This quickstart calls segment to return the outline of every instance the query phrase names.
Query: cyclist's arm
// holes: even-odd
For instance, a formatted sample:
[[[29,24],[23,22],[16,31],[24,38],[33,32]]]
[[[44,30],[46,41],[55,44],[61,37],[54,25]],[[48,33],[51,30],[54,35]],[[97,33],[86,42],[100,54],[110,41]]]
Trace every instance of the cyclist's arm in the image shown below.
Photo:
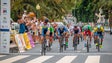
[[[103,37],[105,35],[103,26],[101,29],[102,31]]]
[[[67,28],[65,26],[64,28],[64,32],[69,32]]]
[[[54,37],[54,28],[52,28],[52,31]]]
[[[57,30],[57,35],[60,36],[60,31],[58,27]]]

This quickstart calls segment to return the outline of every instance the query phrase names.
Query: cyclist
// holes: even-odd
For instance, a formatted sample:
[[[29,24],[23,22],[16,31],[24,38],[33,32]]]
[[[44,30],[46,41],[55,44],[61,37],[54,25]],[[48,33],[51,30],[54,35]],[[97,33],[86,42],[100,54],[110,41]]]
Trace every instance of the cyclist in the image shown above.
[[[74,39],[77,37],[79,37],[79,29],[76,24],[73,29],[74,34],[73,41],[74,42]],[[73,44],[74,47],[74,43]],[[77,42],[77,44],[78,44],[78,43]]]
[[[65,37],[67,35],[65,35],[68,31],[68,29],[63,25],[62,25],[57,28],[57,29],[59,42],[60,42],[60,35],[61,37],[63,33]],[[68,42],[66,42],[66,46],[68,47]]]
[[[54,29],[52,25],[51,24],[49,31],[50,29],[50,38],[49,36],[50,48],[52,45],[54,33]]]
[[[68,47],[68,40],[70,33],[70,29],[65,26],[66,29],[68,30],[65,34],[65,38],[67,49]]]
[[[87,43],[86,42],[86,36],[88,35],[90,39],[90,44],[89,45],[91,48],[91,44],[92,34],[92,27],[90,25],[86,25],[82,28],[83,30],[84,42],[85,42],[84,46],[86,47]]]
[[[100,48],[102,48],[102,45],[104,33],[104,29],[102,25],[98,25],[94,28],[93,33],[94,31],[94,41],[97,37],[98,35],[99,37],[100,39],[101,37],[101,41]],[[94,43],[97,45],[98,45],[95,41]]]
[[[42,31],[41,36],[42,34],[41,39],[41,44],[43,41],[45,37],[47,41],[47,43],[46,45],[48,46],[49,44],[49,41],[48,43],[49,39],[50,27],[50,23],[47,23],[50,21],[47,19],[45,19],[43,23],[41,23],[42,30],[41,33]]]

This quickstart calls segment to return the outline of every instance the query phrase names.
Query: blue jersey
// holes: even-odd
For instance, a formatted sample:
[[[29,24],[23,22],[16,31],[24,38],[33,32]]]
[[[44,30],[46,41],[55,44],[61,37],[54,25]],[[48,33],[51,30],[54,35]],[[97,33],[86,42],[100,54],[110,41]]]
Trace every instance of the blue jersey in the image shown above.
[[[62,31],[60,27],[59,26],[57,30],[58,32],[59,37],[62,33],[67,32],[68,32],[68,29],[65,27],[63,27]]]

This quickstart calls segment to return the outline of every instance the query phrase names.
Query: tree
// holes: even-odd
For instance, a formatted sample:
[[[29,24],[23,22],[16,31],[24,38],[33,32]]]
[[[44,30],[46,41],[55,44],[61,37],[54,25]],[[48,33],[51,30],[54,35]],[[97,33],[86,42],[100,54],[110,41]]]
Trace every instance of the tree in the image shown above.
[[[11,15],[14,20],[16,18],[17,19],[18,14],[20,17],[24,10],[27,10],[28,12],[32,11],[37,14],[38,18],[39,18],[44,15],[51,19],[60,19],[58,18],[62,19],[60,18],[70,12],[72,11],[70,10],[74,7],[75,3],[75,0],[11,0],[11,12],[12,10]],[[40,10],[36,10],[36,5],[39,4],[40,6]]]

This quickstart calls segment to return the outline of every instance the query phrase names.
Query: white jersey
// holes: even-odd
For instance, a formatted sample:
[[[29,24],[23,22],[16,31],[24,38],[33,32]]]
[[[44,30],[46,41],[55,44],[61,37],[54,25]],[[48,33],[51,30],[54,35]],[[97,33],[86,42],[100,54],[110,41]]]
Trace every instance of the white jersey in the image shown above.
[[[80,27],[78,25],[79,32],[80,34],[81,30]]]
[[[46,26],[44,27],[50,27],[50,23],[47,23],[47,25],[44,25],[44,23],[43,21],[40,25],[41,27]]]

